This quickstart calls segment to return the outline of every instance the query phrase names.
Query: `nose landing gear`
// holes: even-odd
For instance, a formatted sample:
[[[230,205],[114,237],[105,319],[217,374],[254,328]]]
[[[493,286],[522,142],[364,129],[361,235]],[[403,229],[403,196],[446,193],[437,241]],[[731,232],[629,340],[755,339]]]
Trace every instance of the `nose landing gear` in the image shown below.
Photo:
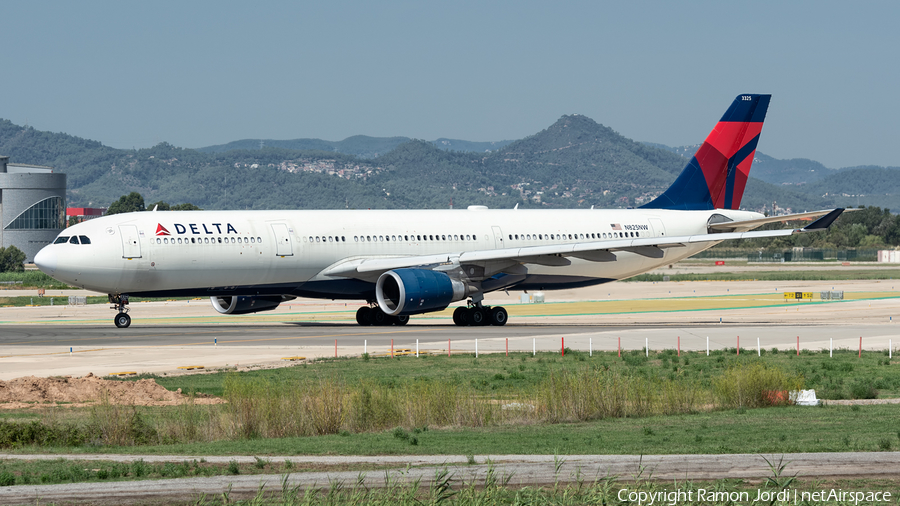
[[[110,309],[116,309],[118,313],[113,320],[117,328],[126,328],[130,326],[131,322],[131,317],[127,314],[128,308],[129,298],[127,294],[115,295],[109,293],[108,300],[114,306]]]

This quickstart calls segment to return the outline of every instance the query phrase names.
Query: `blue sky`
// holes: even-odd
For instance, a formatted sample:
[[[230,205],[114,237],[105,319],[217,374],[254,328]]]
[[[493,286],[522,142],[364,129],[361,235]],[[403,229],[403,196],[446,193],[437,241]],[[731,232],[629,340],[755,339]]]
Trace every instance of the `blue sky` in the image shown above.
[[[868,164],[900,166],[896,143],[900,130],[900,31],[900,2],[767,1],[745,2],[420,2],[229,2],[13,1],[0,2],[0,117],[38,128],[97,140],[117,148],[148,147],[164,140],[181,147],[198,147],[246,138],[292,139],[306,136],[336,141],[356,134],[434,139],[444,137],[481,141],[522,138],[548,127],[563,114],[582,113],[632,139],[675,145],[699,143],[737,94],[772,93],[773,98],[758,149],[777,158],[809,157],[832,167]]]

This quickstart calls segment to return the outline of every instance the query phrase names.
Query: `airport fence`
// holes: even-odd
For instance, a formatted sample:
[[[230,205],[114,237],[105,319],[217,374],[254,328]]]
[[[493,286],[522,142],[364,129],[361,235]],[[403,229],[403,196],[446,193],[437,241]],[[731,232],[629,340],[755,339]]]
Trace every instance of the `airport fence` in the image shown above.
[[[810,248],[799,248],[795,249],[778,251],[749,249],[715,249],[704,251],[692,256],[691,258],[719,260],[745,260],[752,263],[793,262],[838,261],[849,261],[872,262],[877,261],[878,249],[832,249]]]

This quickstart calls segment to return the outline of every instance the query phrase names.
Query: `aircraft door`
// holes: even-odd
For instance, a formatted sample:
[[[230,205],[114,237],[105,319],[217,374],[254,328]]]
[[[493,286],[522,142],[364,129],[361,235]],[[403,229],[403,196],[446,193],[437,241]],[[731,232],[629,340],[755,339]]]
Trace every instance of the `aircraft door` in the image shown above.
[[[495,248],[499,249],[504,247],[502,230],[499,226],[492,226],[495,242]]]
[[[119,225],[119,229],[121,237],[123,249],[123,258],[142,258],[138,231],[136,225]]]
[[[666,237],[666,230],[664,225],[660,219],[656,218],[649,218],[650,225],[653,229],[654,235],[656,237]]]
[[[272,223],[271,226],[276,239],[276,256],[292,256],[293,254],[291,240],[287,225],[283,223]]]

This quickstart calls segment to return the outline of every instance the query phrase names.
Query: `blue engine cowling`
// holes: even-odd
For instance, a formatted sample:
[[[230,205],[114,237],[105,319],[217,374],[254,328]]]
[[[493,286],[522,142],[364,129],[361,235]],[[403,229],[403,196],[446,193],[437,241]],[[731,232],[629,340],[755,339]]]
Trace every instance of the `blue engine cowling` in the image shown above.
[[[392,316],[417,314],[441,310],[445,308],[452,302],[464,299],[467,295],[466,285],[442,272],[423,269],[414,269],[408,268],[388,271],[382,274],[376,282],[376,298],[380,308],[387,314]]]
[[[275,309],[283,300],[282,296],[212,296],[210,298],[213,308],[218,312],[222,314],[246,314]]]

